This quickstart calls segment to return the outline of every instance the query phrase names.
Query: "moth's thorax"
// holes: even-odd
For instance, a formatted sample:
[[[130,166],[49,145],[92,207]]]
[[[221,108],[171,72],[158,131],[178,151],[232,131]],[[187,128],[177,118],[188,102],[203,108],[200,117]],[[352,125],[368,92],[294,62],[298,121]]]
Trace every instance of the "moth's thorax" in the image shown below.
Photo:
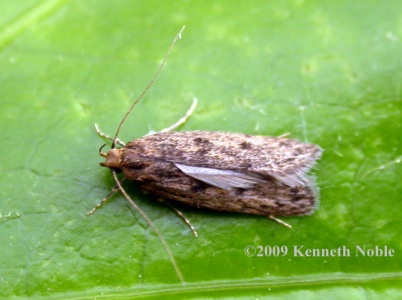
[[[112,168],[116,169],[121,168],[122,164],[122,157],[124,150],[125,149],[112,149],[107,152],[105,162],[101,162],[100,165],[104,167]]]

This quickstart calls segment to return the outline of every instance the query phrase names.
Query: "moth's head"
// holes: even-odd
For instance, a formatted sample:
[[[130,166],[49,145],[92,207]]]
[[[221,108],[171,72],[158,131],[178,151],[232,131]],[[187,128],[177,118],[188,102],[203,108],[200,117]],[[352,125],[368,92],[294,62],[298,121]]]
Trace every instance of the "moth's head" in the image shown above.
[[[110,168],[118,170],[121,168],[122,164],[122,157],[121,159],[122,153],[122,149],[115,149],[117,148],[111,149],[106,153],[101,152],[101,148],[99,153],[101,156],[106,158],[105,162],[101,162],[100,164],[101,166]]]

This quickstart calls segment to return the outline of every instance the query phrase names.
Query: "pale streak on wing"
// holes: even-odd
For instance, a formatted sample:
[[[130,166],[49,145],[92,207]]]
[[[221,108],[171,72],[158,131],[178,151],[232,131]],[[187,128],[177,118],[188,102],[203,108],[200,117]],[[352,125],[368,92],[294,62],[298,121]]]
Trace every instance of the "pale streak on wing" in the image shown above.
[[[297,175],[284,175],[282,176],[277,173],[276,173],[272,175],[275,179],[284,184],[290,187],[302,186],[306,185],[307,181],[307,180]]]
[[[175,166],[181,170],[185,174],[189,176],[199,180],[210,185],[224,189],[241,188],[247,189],[252,187],[256,184],[261,183],[267,181],[263,179],[253,176],[239,172],[234,171],[230,170],[222,170],[218,169],[201,167],[191,166],[175,163]]]

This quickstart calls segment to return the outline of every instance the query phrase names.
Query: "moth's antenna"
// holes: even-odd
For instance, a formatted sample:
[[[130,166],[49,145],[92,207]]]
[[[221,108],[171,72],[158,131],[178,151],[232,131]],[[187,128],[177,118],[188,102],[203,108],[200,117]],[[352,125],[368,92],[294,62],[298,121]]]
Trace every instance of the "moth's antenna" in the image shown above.
[[[163,60],[152,79],[151,80],[141,94],[135,101],[131,106],[124,116],[119,125],[115,135],[113,139],[112,145],[112,149],[114,148],[120,131],[123,124],[137,103],[141,100],[152,85],[160,73],[164,65],[174,46],[178,39],[180,39],[182,33],[185,28],[185,26],[183,26],[177,35],[176,35]]]

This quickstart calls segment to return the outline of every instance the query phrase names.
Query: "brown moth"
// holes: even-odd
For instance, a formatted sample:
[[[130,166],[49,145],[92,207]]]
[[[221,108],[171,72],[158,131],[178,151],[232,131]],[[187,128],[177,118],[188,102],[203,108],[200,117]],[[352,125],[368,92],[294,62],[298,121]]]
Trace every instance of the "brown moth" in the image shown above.
[[[143,92],[131,106],[121,121],[113,138],[101,133],[95,124],[98,134],[113,141],[111,149],[107,153],[99,152],[106,160],[99,165],[110,169],[117,186],[88,214],[92,213],[119,190],[154,230],[166,251],[179,279],[184,282],[184,278],[167,243],[155,225],[130,197],[122,186],[123,181],[129,180],[137,182],[142,190],[155,195],[172,207],[187,224],[196,237],[196,231],[189,221],[182,213],[173,207],[171,202],[178,202],[197,207],[223,211],[267,216],[291,228],[291,226],[274,217],[279,216],[311,215],[318,206],[318,190],[313,176],[307,174],[323,153],[319,146],[281,137],[256,136],[237,133],[197,131],[185,132],[170,132],[183,123],[195,109],[196,99],[185,117],[169,128],[157,133],[151,134],[124,144],[118,137],[122,125],[134,107],[144,96],[159,74],[176,41],[180,38],[184,26],[174,40],[153,78]],[[123,178],[119,179],[116,173],[123,173]],[[118,144],[122,148],[115,148]]]
[[[111,150],[106,153],[99,152],[106,160],[99,165],[110,169],[116,182],[116,186],[112,191],[91,213],[111,196],[115,192],[120,190],[129,201],[143,216],[152,227],[157,230],[152,223],[126,193],[121,184],[125,180],[135,181],[143,191],[153,194],[170,204],[178,202],[197,207],[215,210],[267,216],[285,225],[290,226],[274,217],[281,216],[300,216],[312,214],[318,205],[318,190],[313,176],[307,174],[322,154],[322,149],[314,144],[306,143],[282,137],[257,136],[235,133],[198,131],[182,132],[169,132],[174,128],[183,123],[195,108],[196,102],[184,118],[170,128],[161,132],[148,135],[125,144],[117,138],[123,123],[134,107],[153,83],[160,72],[174,44],[181,34],[183,28],[174,40],[162,63],[151,81],[141,95],[132,105],[120,123],[114,138],[104,135],[97,129],[99,134],[113,141]],[[190,227],[197,237],[196,232],[187,219],[180,212],[176,211]],[[122,173],[124,177],[120,181],[115,173]],[[118,143],[122,148],[115,148]]]
[[[317,205],[317,190],[312,177],[306,175],[319,157],[322,151],[318,146],[285,138],[258,136],[232,133],[197,131],[189,132],[167,132],[152,134],[130,142],[122,148],[109,150],[105,161],[100,165],[123,173],[126,179],[138,182],[141,189],[164,199],[176,201],[193,206],[216,210],[268,216],[287,216],[312,214]]]

